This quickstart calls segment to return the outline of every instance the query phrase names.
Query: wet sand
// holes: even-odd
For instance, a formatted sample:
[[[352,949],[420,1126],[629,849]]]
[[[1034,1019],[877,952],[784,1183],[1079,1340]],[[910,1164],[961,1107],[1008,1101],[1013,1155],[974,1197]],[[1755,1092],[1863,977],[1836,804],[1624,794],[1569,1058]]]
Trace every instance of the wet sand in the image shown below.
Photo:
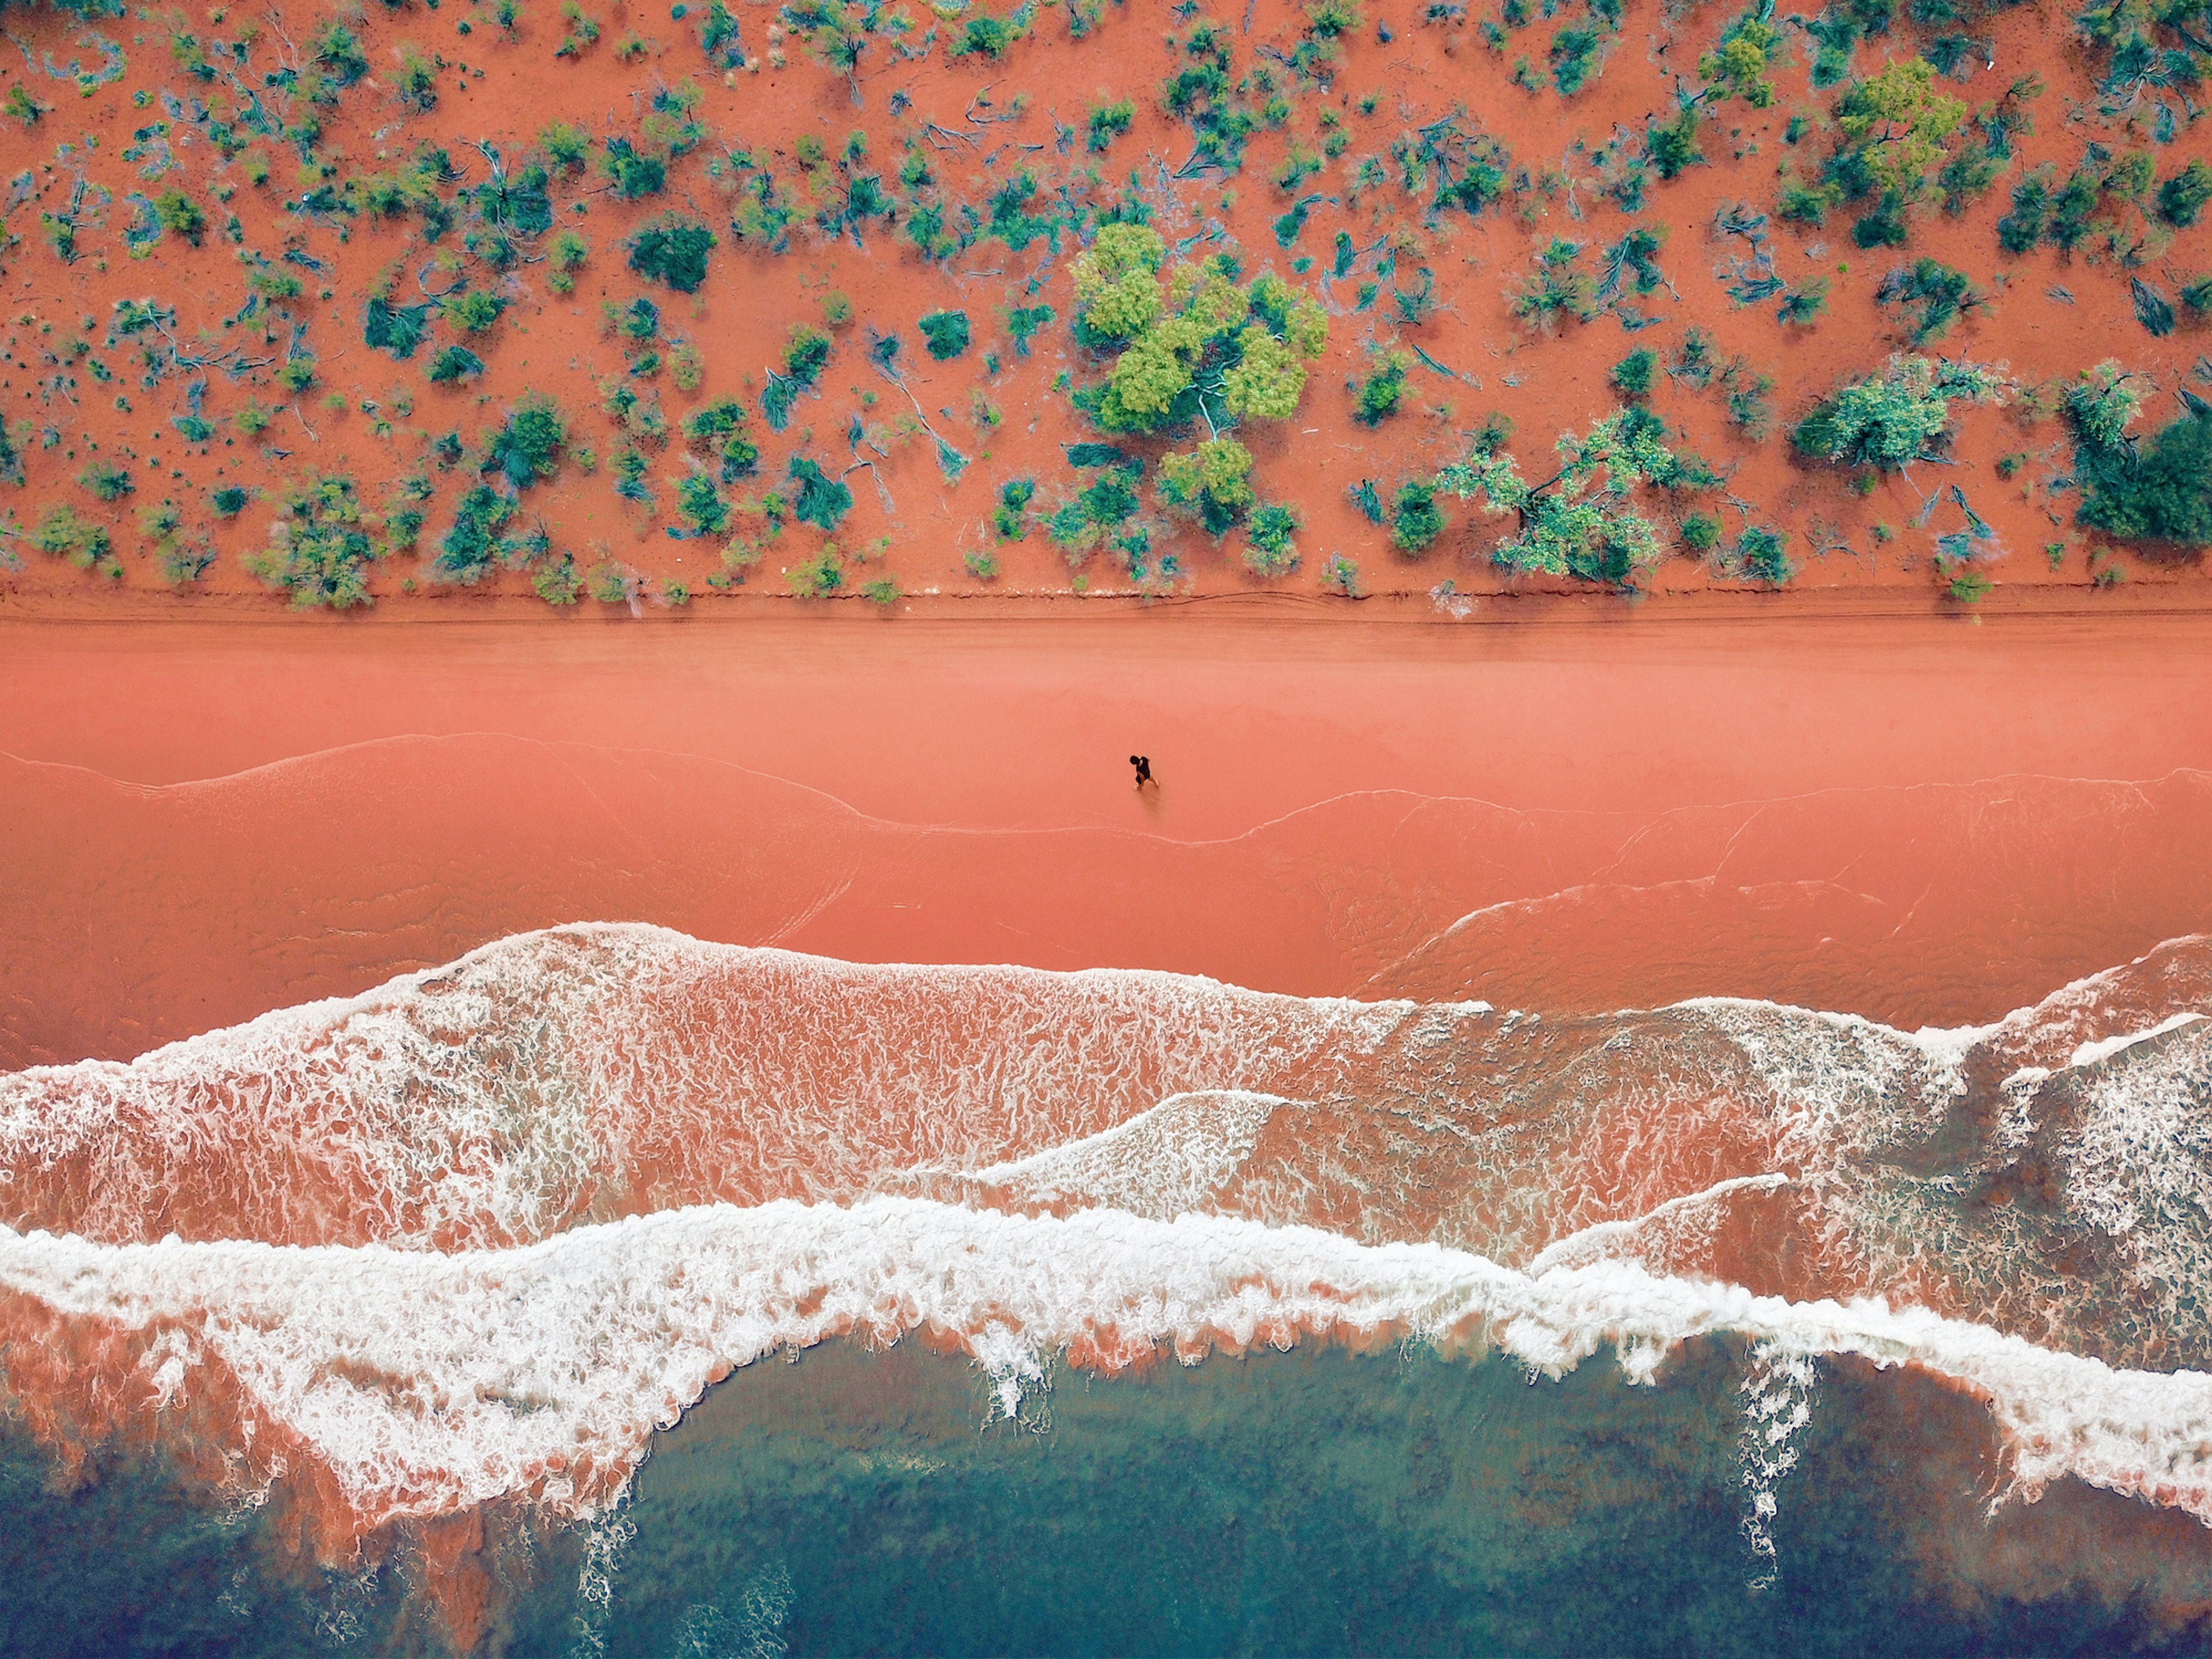
[[[2200,849],[2212,830],[2200,769],[2212,768],[2212,674],[2192,618],[2017,617],[1969,627],[1897,621],[1499,629],[1310,627],[1164,615],[1090,622],[697,627],[673,629],[48,625],[1,633],[0,1064],[122,1054],[313,995],[343,994],[523,928],[586,919],[655,921],[702,937],[863,959],[1162,967],[1296,993],[1477,994],[1522,1006],[1615,1006],[1710,992],[1792,997],[1899,1019],[1984,1018],[2212,921]],[[1149,754],[1161,787],[1132,788],[1130,752]]]

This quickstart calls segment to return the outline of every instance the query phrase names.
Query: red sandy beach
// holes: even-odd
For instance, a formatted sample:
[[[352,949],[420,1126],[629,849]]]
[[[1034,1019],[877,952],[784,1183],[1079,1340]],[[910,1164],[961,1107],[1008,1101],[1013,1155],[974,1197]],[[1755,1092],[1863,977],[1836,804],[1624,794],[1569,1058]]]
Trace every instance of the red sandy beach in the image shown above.
[[[860,959],[1158,967],[1299,994],[1467,995],[1533,1007],[1642,1005],[1701,993],[1770,996],[1904,1021],[1983,1019],[2212,921],[2202,848],[2212,842],[2212,677],[2193,617],[1993,617],[1984,624],[1813,619],[1509,629],[1384,624],[1350,629],[1171,614],[1085,621],[702,626],[645,631],[543,626],[41,625],[1,635],[0,1065],[120,1055],[310,997],[347,994],[518,930],[577,920],[648,920],[708,938]],[[1125,757],[1148,753],[1162,787],[1139,796]]]

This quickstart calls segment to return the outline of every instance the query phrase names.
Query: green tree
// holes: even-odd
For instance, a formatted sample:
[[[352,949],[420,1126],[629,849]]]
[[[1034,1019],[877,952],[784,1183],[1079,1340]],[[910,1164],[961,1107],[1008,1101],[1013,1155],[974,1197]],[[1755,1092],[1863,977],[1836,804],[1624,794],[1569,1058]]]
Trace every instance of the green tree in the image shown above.
[[[471,290],[447,296],[441,302],[441,313],[447,325],[465,333],[476,334],[489,331],[506,307],[505,300],[485,290]]]
[[[489,436],[483,462],[484,471],[498,470],[515,490],[525,490],[539,479],[551,477],[563,456],[568,433],[564,416],[557,403],[545,394],[532,392],[520,399],[501,429]]]
[[[1836,106],[1837,124],[1875,183],[1909,203],[1923,191],[1929,171],[1945,156],[1947,143],[1958,132],[1967,114],[1966,104],[1941,93],[1935,88],[1936,69],[1923,58],[1888,64],[1877,76],[1856,82]]]
[[[1551,477],[1533,485],[1523,479],[1515,457],[1503,447],[1509,432],[1504,421],[1493,420],[1473,436],[1465,458],[1442,469],[1437,488],[1464,500],[1474,500],[1489,514],[1515,516],[1517,531],[1492,550],[1495,562],[1516,574],[1567,575],[1632,587],[1665,556],[1662,536],[1652,522],[1635,508],[1636,492],[1643,487],[1672,487],[1687,481],[1688,468],[1668,444],[1665,422],[1640,407],[1632,406],[1594,423],[1584,434],[1564,434],[1554,446],[1561,464]]]
[[[1092,246],[1073,262],[1074,331],[1079,343],[1114,358],[1105,380],[1077,392],[1075,403],[1109,432],[1153,432],[1200,419],[1214,436],[1243,418],[1280,419],[1294,412],[1327,336],[1327,316],[1311,297],[1271,272],[1240,287],[1231,262],[1219,255],[1164,271],[1165,248],[1158,234],[1145,225],[1103,226]]]
[[[1879,373],[1847,385],[1820,404],[1792,431],[1792,444],[1808,458],[1900,472],[1916,462],[1940,459],[1948,445],[1950,407],[1957,400],[1982,404],[2002,402],[2010,383],[1995,369],[1967,362],[1953,362],[1917,356],[1897,355]]]
[[[1729,26],[1717,49],[1699,58],[1698,72],[1711,83],[1710,93],[1717,101],[1737,96],[1753,107],[1764,109],[1771,103],[1775,88],[1765,76],[1771,54],[1780,38],[1774,27],[1757,16],[1747,14]]]
[[[164,230],[183,236],[193,247],[200,246],[206,222],[204,212],[192,198],[181,190],[173,189],[156,197],[154,203],[158,220]]]
[[[2142,393],[2134,379],[2117,361],[2108,359],[2081,373],[2066,390],[2064,406],[2068,421],[2081,443],[2097,450],[2116,450],[2126,441],[2126,430],[2141,408]]]
[[[963,310],[933,312],[920,318],[917,325],[923,336],[930,356],[939,362],[957,358],[967,350],[970,339],[970,323]]]
[[[703,222],[672,211],[646,223],[631,240],[629,247],[629,268],[685,294],[696,291],[705,278],[708,252],[718,244],[715,235]]]
[[[1172,509],[1197,518],[1210,533],[1218,537],[1234,525],[1252,506],[1255,497],[1250,479],[1253,459],[1246,447],[1230,437],[1211,439],[1188,453],[1172,453],[1161,459],[1158,492],[1162,501]]]
[[[2160,183],[2157,196],[2159,215],[2169,223],[2181,228],[2195,225],[2205,204],[2212,201],[2212,167],[2201,159],[2191,161],[2182,171]]]
[[[2159,432],[2147,446],[2124,443],[2098,451],[2085,445],[2076,459],[2076,472],[2082,483],[2085,498],[2078,515],[2081,523],[2122,539],[2165,541],[2189,547],[2212,546],[2212,416],[2195,412],[2182,416]]]
[[[270,545],[245,560],[247,571],[266,585],[287,592],[295,608],[350,609],[371,604],[367,576],[376,554],[374,544],[362,526],[362,508],[354,479],[340,475],[316,475],[289,493],[272,530]]]

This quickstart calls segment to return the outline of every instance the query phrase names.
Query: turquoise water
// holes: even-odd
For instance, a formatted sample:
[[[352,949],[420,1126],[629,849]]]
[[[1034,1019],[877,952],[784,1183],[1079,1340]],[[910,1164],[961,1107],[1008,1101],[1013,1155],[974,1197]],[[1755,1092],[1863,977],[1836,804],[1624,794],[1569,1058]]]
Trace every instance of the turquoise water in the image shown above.
[[[2212,1580],[2212,1554],[2197,1522],[2073,1483],[1987,1514],[1998,1448],[1983,1407],[1925,1379],[1839,1360],[1823,1364],[1796,1468],[1777,1482],[1771,1567],[1747,1541],[1741,1455],[1747,1355],[1723,1342],[1686,1346],[1654,1387],[1631,1387],[1605,1358],[1553,1382],[1502,1359],[1445,1359],[1422,1349],[1361,1356],[1318,1345],[1106,1379],[1062,1370],[1016,1423],[996,1420],[974,1364],[906,1345],[873,1354],[839,1342],[740,1370],[658,1440],[622,1515],[596,1530],[547,1531],[503,1511],[487,1528],[501,1585],[487,1652],[646,1656],[892,1652],[1127,1653],[1674,1653],[2203,1652],[2205,1632],[2158,1612]],[[15,1654],[436,1652],[439,1630],[409,1592],[422,1573],[405,1549],[352,1575],[299,1566],[280,1504],[230,1512],[191,1498],[157,1462],[108,1450],[66,1497],[54,1491],[51,1462],[11,1426],[0,1460],[0,1634]]]

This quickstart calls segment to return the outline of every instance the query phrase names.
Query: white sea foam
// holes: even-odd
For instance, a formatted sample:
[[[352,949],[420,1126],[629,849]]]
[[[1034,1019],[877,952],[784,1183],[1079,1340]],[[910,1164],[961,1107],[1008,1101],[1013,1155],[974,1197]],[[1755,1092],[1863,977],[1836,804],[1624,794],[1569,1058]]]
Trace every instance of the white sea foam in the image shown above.
[[[111,1356],[135,1343],[143,1398],[175,1404],[218,1376],[234,1379],[251,1418],[283,1431],[327,1470],[362,1521],[434,1515],[515,1493],[571,1516],[603,1510],[649,1444],[726,1368],[844,1333],[885,1343],[921,1330],[953,1340],[991,1371],[1009,1411],[1058,1349],[1110,1366],[1166,1347],[1189,1363],[1217,1344],[1285,1346],[1311,1333],[1495,1346],[1539,1371],[1559,1376],[1610,1343],[1632,1381],[1650,1380],[1675,1344],[1726,1332],[1793,1355],[1856,1354],[1883,1366],[1913,1364],[1964,1386],[1988,1401],[2029,1490],[2065,1474],[2212,1519],[2212,1376],[2121,1370],[1973,1325],[1875,1301],[1793,1303],[1615,1262],[1527,1274],[1432,1244],[1363,1246],[1328,1232],[1191,1215],[1165,1223],[1100,1209],[1063,1218],[1013,1216],[911,1199],[854,1205],[699,1207],[581,1229],[521,1249],[452,1254],[217,1243],[103,1246],[70,1237],[0,1231],[0,1285],[59,1314]]]
[[[2078,1069],[2097,1064],[2125,1049],[2203,1020],[2207,1016],[2196,1011],[2179,1012],[2148,1030],[2116,1035],[2078,1046],[2066,1062],[2069,1067]]]
[[[1206,1206],[1241,1171],[1276,1108],[1291,1103],[1279,1097],[1247,1091],[1218,1091],[1176,1096],[1121,1124],[1068,1146],[975,1170],[969,1178],[978,1184],[1002,1189],[1012,1202],[1053,1206],[1072,1202],[1116,1209],[1135,1216],[1165,1220]]]
[[[159,1237],[176,1209],[200,1206],[185,1235],[450,1247],[538,1238],[573,1221],[704,1200],[849,1197],[887,1173],[929,1162],[959,1167],[1019,1157],[1100,1131],[1182,1091],[1261,1087],[1290,1075],[1332,1089],[1374,1060],[1415,1012],[1415,1005],[1267,995],[1193,977],[1131,969],[1058,973],[1018,968],[877,966],[705,943],[658,927],[608,923],[519,935],[352,999],[316,1002],[161,1048],[127,1064],[96,1060],[0,1076],[0,1218],[119,1240]],[[37,1209],[33,1191],[67,1188],[65,1212]],[[1449,1011],[1447,1023],[1480,1023],[1478,1009]]]

